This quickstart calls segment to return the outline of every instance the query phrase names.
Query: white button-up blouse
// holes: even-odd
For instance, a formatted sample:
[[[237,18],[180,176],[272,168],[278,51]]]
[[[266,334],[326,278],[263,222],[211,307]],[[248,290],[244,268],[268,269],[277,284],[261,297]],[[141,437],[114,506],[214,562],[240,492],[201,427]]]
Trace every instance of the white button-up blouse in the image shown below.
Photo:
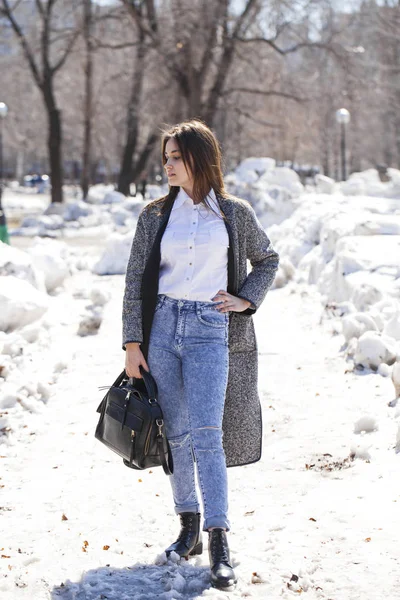
[[[163,294],[176,299],[182,299],[198,301],[210,301],[220,289],[227,290],[227,271],[229,238],[214,191],[211,189],[207,198],[212,210],[202,204],[196,205],[181,187],[175,200],[166,229],[161,241],[161,255],[159,285],[159,294]]]

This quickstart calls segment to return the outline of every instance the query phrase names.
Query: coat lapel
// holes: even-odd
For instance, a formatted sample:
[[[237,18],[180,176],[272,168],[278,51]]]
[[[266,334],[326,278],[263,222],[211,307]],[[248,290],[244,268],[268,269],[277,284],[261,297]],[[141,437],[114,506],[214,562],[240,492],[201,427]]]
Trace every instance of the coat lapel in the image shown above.
[[[142,278],[141,294],[142,298],[142,312],[143,342],[141,348],[143,355],[147,359],[151,330],[158,294],[159,274],[161,254],[160,249],[161,240],[167,225],[173,204],[173,202],[167,206],[166,211],[158,216],[154,226],[155,237],[150,252]]]
[[[233,207],[233,203],[219,195],[217,195],[219,206],[225,218],[225,224],[229,237],[228,260],[228,282],[227,291],[233,295],[236,295],[238,291],[238,273],[237,258],[238,236]]]

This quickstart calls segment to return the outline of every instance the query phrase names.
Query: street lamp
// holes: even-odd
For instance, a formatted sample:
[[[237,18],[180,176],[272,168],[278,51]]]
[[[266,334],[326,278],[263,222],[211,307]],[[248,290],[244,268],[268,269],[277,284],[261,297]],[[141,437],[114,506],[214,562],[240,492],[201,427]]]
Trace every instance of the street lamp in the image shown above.
[[[336,111],[336,121],[340,124],[341,132],[341,161],[342,181],[346,181],[347,177],[346,172],[346,127],[350,121],[350,114],[348,110],[344,108],[342,108]]]
[[[3,124],[4,120],[7,115],[8,111],[8,107],[4,102],[0,102],[0,241],[5,243],[9,243],[9,239],[7,227],[5,214],[2,205],[2,195],[4,186],[3,171]]]

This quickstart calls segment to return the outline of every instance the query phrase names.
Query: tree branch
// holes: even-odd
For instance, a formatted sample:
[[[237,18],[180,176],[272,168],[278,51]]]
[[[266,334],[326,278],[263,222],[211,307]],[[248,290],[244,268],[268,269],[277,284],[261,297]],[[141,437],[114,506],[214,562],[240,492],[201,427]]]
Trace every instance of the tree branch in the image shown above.
[[[216,44],[217,37],[218,27],[222,13],[224,7],[222,3],[218,3],[216,13],[212,23],[208,37],[206,41],[206,47],[203,55],[199,72],[198,76],[203,80],[206,75],[207,71],[212,60],[213,52],[215,48]]]
[[[292,100],[299,103],[303,103],[308,99],[304,98],[301,98],[293,94],[289,94],[289,93],[272,90],[259,90],[250,88],[236,87],[235,87],[224,90],[222,93],[224,96],[234,92],[240,92],[266,96],[277,96]]]
[[[42,87],[43,82],[34,58],[34,54],[31,49],[24,35],[20,26],[16,20],[14,16],[13,11],[10,6],[8,0],[2,0],[3,6],[3,14],[9,21],[14,31],[18,38],[21,45],[26,58],[31,70],[34,78],[39,88],[43,88]],[[17,3],[14,8],[19,4]]]
[[[140,43],[139,41],[133,42],[126,42],[118,44],[103,43],[102,41],[97,38],[93,38],[93,42],[96,44],[96,48],[107,49],[117,50],[131,47],[135,47],[139,45]]]
[[[173,54],[161,48],[160,38],[158,34],[157,28],[152,27],[150,28],[145,24],[143,16],[136,5],[134,0],[122,0],[123,3],[127,8],[137,26],[143,35],[147,35],[151,40],[155,49],[163,60],[166,67],[170,72],[173,77],[177,80],[186,97],[190,96],[189,84],[186,72],[182,71]]]
[[[54,66],[51,67],[51,72],[54,74],[63,66],[70,53],[71,52],[74,45],[81,32],[81,30],[77,28],[74,33],[71,37],[60,59],[56,62]]]
[[[262,119],[258,119],[254,117],[254,115],[236,106],[230,106],[229,108],[239,115],[243,116],[248,119],[257,124],[261,125],[265,127],[276,129],[283,129],[283,126],[281,125],[269,122]]]
[[[236,24],[234,30],[232,34],[232,38],[237,38],[242,27],[246,19],[246,18],[252,9],[256,4],[257,0],[247,0],[247,3],[242,13],[238,19],[237,18]]]
[[[42,18],[46,17],[45,16],[45,13],[44,8],[42,4],[41,0],[35,0],[35,3],[38,10]]]
[[[341,57],[338,53],[328,41],[328,43],[318,42],[300,42],[288,48],[284,49],[278,47],[274,40],[275,39],[271,39],[260,37],[256,37],[254,38],[236,38],[241,42],[246,43],[259,42],[267,44],[280,54],[284,55],[295,52],[301,48],[313,48],[324,49],[330,52],[340,59]]]

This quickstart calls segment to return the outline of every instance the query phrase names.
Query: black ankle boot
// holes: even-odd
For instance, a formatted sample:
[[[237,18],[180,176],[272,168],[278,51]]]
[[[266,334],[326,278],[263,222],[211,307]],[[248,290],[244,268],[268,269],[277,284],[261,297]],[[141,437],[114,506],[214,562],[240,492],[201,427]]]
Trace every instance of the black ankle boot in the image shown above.
[[[221,589],[226,589],[233,588],[237,581],[230,560],[230,554],[225,530],[221,528],[216,528],[209,531],[209,555],[211,571],[211,582],[212,586]]]
[[[166,549],[167,558],[173,550],[176,553],[181,557],[188,558],[189,556],[202,554],[203,549],[202,538],[200,528],[200,513],[184,512],[179,515],[181,523],[181,530],[177,540]]]

